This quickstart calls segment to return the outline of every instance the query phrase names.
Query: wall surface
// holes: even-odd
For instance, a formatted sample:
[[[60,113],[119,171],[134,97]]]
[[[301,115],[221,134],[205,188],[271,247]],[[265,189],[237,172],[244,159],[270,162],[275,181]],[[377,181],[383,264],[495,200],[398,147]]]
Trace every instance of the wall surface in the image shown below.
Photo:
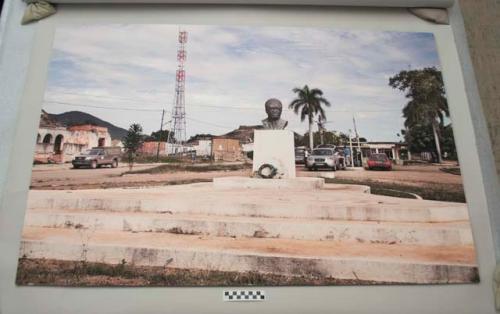
[[[494,154],[497,173],[500,177],[500,0],[460,0],[460,4],[464,21],[470,53],[474,69],[482,104],[492,143],[492,149]]]

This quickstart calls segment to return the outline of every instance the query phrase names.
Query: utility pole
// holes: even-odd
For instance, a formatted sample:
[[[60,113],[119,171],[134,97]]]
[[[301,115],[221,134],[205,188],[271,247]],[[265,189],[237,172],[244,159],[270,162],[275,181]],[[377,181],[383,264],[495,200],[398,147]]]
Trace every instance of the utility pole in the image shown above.
[[[324,132],[325,128],[324,127],[323,120],[320,116],[317,123],[318,127],[318,130],[320,134],[320,142],[323,146],[324,142]]]
[[[158,140],[157,151],[156,162],[159,162],[160,146],[161,142],[161,138],[163,129],[163,125],[165,110],[162,110],[161,122],[159,134]]]
[[[351,167],[354,167],[353,152],[352,140],[352,136],[351,135],[352,131],[353,130],[349,129],[349,137],[350,151]]]
[[[361,162],[361,164],[362,166],[363,156],[360,144],[359,136],[357,131],[356,122],[353,114],[353,121],[355,133],[356,134],[358,150],[360,154]]]

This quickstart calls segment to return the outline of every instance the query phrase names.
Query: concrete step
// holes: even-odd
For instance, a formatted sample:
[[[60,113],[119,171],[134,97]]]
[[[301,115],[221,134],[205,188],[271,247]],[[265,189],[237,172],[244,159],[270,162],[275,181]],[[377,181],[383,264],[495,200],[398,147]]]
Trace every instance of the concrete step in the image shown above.
[[[340,221],[297,218],[293,219],[278,218],[244,217],[152,213],[132,212],[128,213],[118,212],[91,211],[53,210],[40,210],[32,209],[27,212],[25,220],[25,226],[39,227],[119,231],[142,232],[164,232],[180,234],[195,234],[225,237],[282,238],[289,239],[338,241],[343,242],[408,244],[429,245],[472,245],[473,241],[469,222],[437,223],[409,223],[354,221]]]
[[[139,266],[163,266],[179,268],[227,271],[269,273],[290,276],[331,277],[342,279],[353,279],[400,283],[460,283],[476,281],[478,275],[473,246],[445,246],[433,247],[356,243],[339,243],[327,241],[311,241],[282,239],[234,238],[162,233],[140,233],[101,231],[82,229],[39,228],[25,227],[20,252],[22,257],[95,262],[117,264],[123,261]]]
[[[325,180],[323,178],[315,177],[312,178],[308,177],[284,179],[271,179],[253,178],[236,176],[234,177],[222,177],[213,179],[213,187],[216,189],[258,189],[262,189],[281,190],[279,189],[293,190],[297,189],[302,190],[315,190],[323,188],[325,184]]]
[[[63,209],[92,210],[169,213],[178,214],[200,214],[205,215],[321,219],[371,221],[415,222],[447,222],[468,220],[467,208],[465,204],[399,198],[375,195],[364,193],[357,187],[348,187],[344,185],[325,185],[325,189],[315,190],[293,190],[241,189],[223,190],[215,189],[211,183],[200,183],[178,186],[171,186],[137,189],[106,189],[67,191],[52,191],[30,190],[28,208],[45,209]]]

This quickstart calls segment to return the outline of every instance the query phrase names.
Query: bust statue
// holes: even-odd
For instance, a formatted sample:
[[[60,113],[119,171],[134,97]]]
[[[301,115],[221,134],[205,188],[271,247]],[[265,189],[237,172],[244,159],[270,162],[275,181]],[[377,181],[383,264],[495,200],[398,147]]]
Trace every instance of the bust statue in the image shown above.
[[[273,98],[266,101],[265,105],[265,109],[268,116],[267,119],[262,120],[262,124],[264,129],[275,130],[281,130],[286,128],[288,121],[281,119],[282,107],[282,103],[277,99]]]

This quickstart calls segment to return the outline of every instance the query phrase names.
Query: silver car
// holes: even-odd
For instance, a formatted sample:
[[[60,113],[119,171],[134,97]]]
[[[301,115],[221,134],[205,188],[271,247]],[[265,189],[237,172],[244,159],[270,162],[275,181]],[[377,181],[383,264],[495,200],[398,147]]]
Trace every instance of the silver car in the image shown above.
[[[319,168],[327,168],[335,171],[339,168],[338,161],[335,155],[335,150],[330,148],[315,148],[311,153],[306,160],[306,166],[308,170],[315,170]]]

